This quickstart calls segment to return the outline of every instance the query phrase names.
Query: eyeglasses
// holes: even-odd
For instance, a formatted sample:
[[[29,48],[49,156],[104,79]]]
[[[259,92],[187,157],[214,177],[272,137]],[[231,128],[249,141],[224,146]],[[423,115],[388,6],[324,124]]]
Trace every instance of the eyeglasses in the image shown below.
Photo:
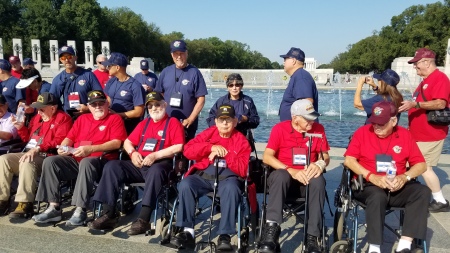
[[[68,60],[72,60],[74,56],[72,55],[64,55],[60,57],[60,60],[63,61]]]
[[[106,67],[107,70],[108,68],[108,70],[112,68],[110,67],[117,66],[119,65],[110,65]]]
[[[418,65],[418,64],[429,60],[424,59],[426,60],[421,60],[414,63],[413,64],[414,66]]]
[[[103,101],[99,101],[101,102],[95,102],[88,104],[91,106],[95,108],[97,107],[101,107],[105,105],[107,103]]]
[[[243,84],[228,84],[227,87],[230,88],[234,87],[238,87],[238,88],[243,86]]]
[[[218,122],[223,124],[224,123],[231,123],[233,119],[234,118],[228,117],[224,117],[226,118],[217,118]]]
[[[102,64],[102,62],[97,62],[97,64]]]
[[[149,103],[147,106],[148,109],[152,109],[153,107],[158,108],[160,108],[162,104],[163,103],[153,103],[155,104]]]

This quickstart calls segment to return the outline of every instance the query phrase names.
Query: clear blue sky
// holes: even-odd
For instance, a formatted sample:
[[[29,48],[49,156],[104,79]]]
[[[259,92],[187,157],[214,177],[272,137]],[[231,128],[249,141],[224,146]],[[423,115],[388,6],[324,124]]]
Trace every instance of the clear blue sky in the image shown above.
[[[224,0],[220,1],[208,0],[193,0],[189,1],[167,0],[150,1],[146,0],[99,0],[101,7],[115,8],[124,6],[141,15],[146,22],[155,24],[165,34],[175,31],[183,33],[186,39],[195,39],[217,37],[223,41],[228,40],[234,40],[249,45],[251,50],[257,50],[272,61],[283,62],[279,55],[286,53],[292,47],[299,47],[304,51],[307,57],[314,57],[319,64],[328,63],[339,53],[346,51],[347,46],[371,35],[374,30],[380,31],[383,26],[389,25],[392,17],[400,14],[407,8],[414,5],[439,2],[435,0],[346,0],[342,1],[330,0],[288,1],[284,0]]]

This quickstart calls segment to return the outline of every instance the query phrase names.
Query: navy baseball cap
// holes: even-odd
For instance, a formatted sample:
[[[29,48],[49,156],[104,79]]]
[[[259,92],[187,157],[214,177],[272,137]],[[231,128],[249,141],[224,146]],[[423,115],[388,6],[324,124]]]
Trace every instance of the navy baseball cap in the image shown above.
[[[284,55],[280,55],[280,57],[285,58],[294,58],[300,61],[304,62],[305,58],[305,53],[300,49],[299,48],[291,47],[291,49]]]
[[[140,68],[143,70],[148,70],[149,68],[149,63],[148,61],[144,59],[145,60],[141,60],[140,63]]]
[[[0,59],[0,69],[7,71],[11,71],[12,66],[11,66],[10,62],[6,61],[8,60]]]
[[[397,84],[399,83],[400,79],[399,75],[393,70],[389,69],[387,69],[380,74],[373,74],[373,78],[380,80],[382,80],[388,85],[396,87]]]
[[[34,65],[38,63],[36,62],[35,62],[30,58],[26,58],[23,60],[23,64],[24,66],[27,65]]]
[[[187,47],[186,44],[184,40],[175,40],[170,43],[171,53],[175,52],[176,51],[186,52],[187,51]]]
[[[116,52],[112,52],[108,60],[102,62],[102,66],[103,64],[105,67],[113,65],[117,65],[122,67],[126,67],[128,65],[128,61],[126,56],[120,53]]]
[[[67,45],[63,46],[58,50],[58,53],[59,57],[63,54],[68,53],[66,54],[76,55],[75,52],[74,48],[71,46],[65,46]]]

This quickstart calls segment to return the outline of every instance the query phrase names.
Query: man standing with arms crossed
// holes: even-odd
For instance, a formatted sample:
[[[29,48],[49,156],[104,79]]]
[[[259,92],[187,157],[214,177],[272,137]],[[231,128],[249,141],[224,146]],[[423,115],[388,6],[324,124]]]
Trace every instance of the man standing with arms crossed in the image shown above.
[[[421,48],[416,51],[414,58],[407,62],[413,65],[417,73],[423,80],[416,89],[413,95],[413,101],[404,100],[399,109],[400,112],[408,111],[409,129],[413,137],[416,141],[426,161],[427,169],[422,175],[427,185],[432,191],[433,200],[429,205],[428,211],[432,213],[449,211],[449,201],[444,198],[440,185],[439,179],[431,167],[437,165],[443,147],[444,141],[448,133],[448,126],[430,124],[427,119],[427,110],[439,110],[448,107],[450,95],[450,82],[447,76],[437,68],[435,60],[436,56],[434,52],[427,48]]]
[[[309,72],[304,69],[305,58],[305,54],[302,50],[298,48],[293,47],[284,55],[280,55],[280,57],[284,58],[284,69],[287,74],[291,76],[289,83],[284,93],[280,106],[279,113],[280,117],[280,121],[291,120],[291,116],[290,111],[291,105],[297,100],[302,99],[306,99],[310,100],[314,107],[315,111],[318,111],[318,93],[315,81]]]
[[[188,53],[185,41],[181,40],[177,40],[170,42],[171,54],[174,64],[163,69],[157,82],[155,91],[158,92],[164,93],[165,100],[169,106],[166,109],[169,116],[179,119],[184,127],[187,128],[187,134],[186,141],[188,141],[194,137],[198,126],[198,116],[202,109],[205,103],[205,97],[208,93],[204,79],[200,71],[194,66],[187,63]]]

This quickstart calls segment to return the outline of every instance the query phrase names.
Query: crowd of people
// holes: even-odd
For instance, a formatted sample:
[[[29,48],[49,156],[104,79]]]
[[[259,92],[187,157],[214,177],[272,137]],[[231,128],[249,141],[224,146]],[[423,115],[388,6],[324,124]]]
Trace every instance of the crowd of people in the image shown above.
[[[0,215],[8,215],[12,219],[31,217],[35,223],[59,222],[62,218],[60,185],[62,181],[75,181],[71,205],[75,208],[66,226],[80,226],[87,223],[90,229],[113,229],[118,223],[117,200],[122,184],[144,183],[140,213],[127,231],[129,235],[143,234],[150,229],[150,217],[156,206],[158,194],[167,182],[175,154],[182,153],[185,159],[195,161],[178,184],[179,200],[176,225],[180,230],[170,242],[178,248],[194,248],[196,200],[216,188],[220,197],[221,217],[217,232],[219,236],[217,247],[221,250],[232,250],[231,237],[236,233],[235,221],[251,154],[255,150],[251,131],[259,126],[260,120],[255,101],[243,92],[244,81],[240,73],[231,73],[225,80],[226,93],[213,104],[206,120],[208,128],[197,134],[199,115],[205,104],[206,85],[200,70],[188,62],[188,48],[184,40],[175,40],[170,43],[170,51],[174,64],[163,69],[159,76],[150,71],[147,59],[140,62],[141,71],[133,77],[127,74],[128,57],[115,51],[108,58],[98,54],[96,61],[98,68],[92,72],[76,65],[77,55],[71,46],[62,46],[57,54],[64,68],[50,83],[43,80],[33,61],[27,57],[22,64],[16,55],[6,60],[0,59],[0,145],[19,138],[25,145],[22,153],[8,153],[8,149],[0,148]],[[433,167],[437,165],[448,130],[448,125],[436,125],[427,120],[427,111],[448,108],[450,99],[450,80],[436,66],[436,55],[431,49],[420,48],[410,62],[422,79],[411,99],[405,99],[397,89],[401,77],[393,70],[387,69],[381,73],[358,79],[353,106],[367,113],[367,121],[353,135],[346,152],[344,165],[355,174],[364,177],[365,191],[355,192],[355,198],[366,205],[367,238],[370,252],[380,252],[386,206],[405,207],[405,224],[396,252],[410,252],[412,239],[426,239],[427,212],[442,212],[450,210]],[[300,48],[292,47],[286,54],[280,55],[284,60],[284,70],[291,77],[283,96],[279,110],[280,123],[273,126],[263,156],[263,162],[273,169],[267,179],[269,198],[258,251],[265,252],[279,252],[284,203],[289,196],[304,196],[308,191],[308,216],[305,246],[308,253],[320,252],[326,181],[323,174],[330,160],[326,130],[319,122],[319,95],[314,78],[304,69],[305,54]],[[88,211],[93,200],[102,204],[103,212],[88,224]],[[36,200],[50,203],[44,212],[34,214],[33,204]],[[361,100],[363,85],[369,85],[376,93],[373,97]],[[397,173],[392,179],[386,175],[386,162],[397,164]],[[11,183],[15,175],[19,181],[14,200],[10,200]],[[407,112],[409,128],[397,126],[402,112]],[[119,152],[125,152],[129,159],[118,160]],[[423,176],[426,186],[413,179]],[[11,202],[16,202],[16,209],[10,212]],[[216,187],[215,178],[220,181]]]

